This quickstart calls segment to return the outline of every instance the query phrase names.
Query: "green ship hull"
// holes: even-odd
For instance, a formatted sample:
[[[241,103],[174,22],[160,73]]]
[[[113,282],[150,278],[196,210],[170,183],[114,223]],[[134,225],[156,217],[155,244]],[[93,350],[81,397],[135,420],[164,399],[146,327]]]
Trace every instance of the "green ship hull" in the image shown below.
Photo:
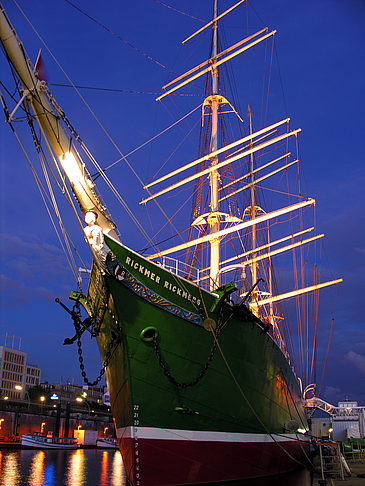
[[[88,298],[93,315],[99,319],[98,343],[103,361],[107,361],[106,376],[117,434],[128,478],[132,484],[191,484],[277,474],[304,463],[308,442],[304,436],[294,433],[297,428],[307,428],[299,383],[288,360],[263,323],[244,306],[239,307],[229,304],[224,290],[211,293],[149,261],[108,237],[107,242],[116,258],[109,262],[104,276],[94,264]]]

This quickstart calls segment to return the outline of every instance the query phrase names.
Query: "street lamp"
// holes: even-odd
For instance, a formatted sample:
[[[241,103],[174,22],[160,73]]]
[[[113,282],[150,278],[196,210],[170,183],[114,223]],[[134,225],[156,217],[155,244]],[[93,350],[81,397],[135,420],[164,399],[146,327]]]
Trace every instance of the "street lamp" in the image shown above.
[[[23,388],[22,386],[17,384],[17,385],[14,386],[14,389],[19,392],[20,392],[24,389]],[[21,399],[21,394],[20,397]]]
[[[76,400],[79,403],[83,403],[84,401],[88,407],[88,412],[90,416],[91,413],[91,409],[89,404],[87,400],[80,397],[76,397],[75,401]]]
[[[46,397],[42,395],[41,397],[40,395],[41,407],[41,413],[43,413],[43,408],[45,400]]]
[[[30,397],[28,391],[28,389],[25,393],[26,398],[27,396],[28,404],[28,410],[30,406]],[[20,385],[16,385],[15,384],[14,389],[18,391],[22,391],[23,389],[24,388]]]
[[[0,420],[0,430],[2,426],[2,424],[5,420],[6,419],[2,418]]]

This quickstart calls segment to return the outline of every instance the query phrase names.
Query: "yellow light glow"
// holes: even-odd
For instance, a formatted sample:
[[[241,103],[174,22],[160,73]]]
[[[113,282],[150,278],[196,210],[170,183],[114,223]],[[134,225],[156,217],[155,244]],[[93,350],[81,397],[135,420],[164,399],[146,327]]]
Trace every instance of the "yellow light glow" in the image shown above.
[[[342,279],[338,279],[336,280],[330,281],[323,283],[300,289],[283,294],[269,298],[260,300],[256,303],[252,303],[251,306],[254,307],[265,305],[269,303],[275,302],[283,300],[300,295],[313,291],[318,290],[322,288],[340,283],[344,280]]]
[[[6,419],[2,418],[0,420],[0,430],[2,426],[2,424],[5,420]]]
[[[210,234],[184,243],[175,247],[159,252],[147,257],[149,260],[155,258],[180,251],[196,245],[210,240],[213,238],[219,238],[229,234],[249,227],[280,216],[299,209],[306,206],[315,204],[315,199],[309,198],[308,200],[268,213],[253,219],[222,230],[211,235]]]
[[[247,256],[260,251],[266,248],[274,246],[289,239],[292,239],[307,232],[314,230],[314,226],[310,228],[302,231],[292,235],[287,236],[275,241],[273,241],[265,245],[258,247],[257,248],[235,256],[224,261],[220,263],[222,265],[238,259],[242,259]],[[291,249],[303,244],[308,243],[316,239],[321,238],[325,235],[321,234],[313,238],[301,241],[285,247],[280,248],[282,249],[272,251],[253,259],[244,261],[245,265],[258,261],[264,258],[267,258]],[[207,276],[200,279],[200,282],[210,277]],[[204,268],[201,272],[207,271],[209,268]]]
[[[274,256],[303,245],[324,237],[324,234],[321,234],[311,238],[297,242],[267,253],[251,259],[244,262],[246,264],[250,264],[270,257]]]
[[[45,396],[41,396],[40,399],[41,402],[44,402],[45,400]]]
[[[213,158],[223,152],[225,152],[239,145],[252,140],[254,138],[256,138],[280,126],[281,125],[289,122],[291,118],[286,118],[276,123],[251,134],[222,147],[221,148],[195,160],[177,169],[146,185],[143,189],[146,189],[161,182],[190,168],[202,162]]]
[[[81,423],[79,426],[78,424],[77,430],[80,430],[82,427]]]
[[[221,57],[231,51],[237,48],[241,45],[256,37],[264,32],[268,31],[267,27],[246,38],[231,46],[225,50],[217,54],[216,59]],[[163,90],[172,85],[183,79],[192,73],[202,68],[212,61],[209,59],[196,66],[190,70],[171,81],[162,87]]]
[[[236,194],[253,186],[253,184],[256,184],[274,175],[283,170],[288,168],[294,164],[298,163],[299,162],[298,158],[297,160],[291,162],[269,173],[253,181],[253,183],[249,183],[233,192],[231,192],[225,196],[218,200],[220,202]]]
[[[301,131],[301,129],[298,129],[291,132],[286,133],[282,135],[244,151],[215,165],[213,170],[217,170],[235,161],[243,158],[268,146],[281,141],[294,135],[295,135]],[[181,186],[211,172],[212,168],[210,167],[206,169],[196,173],[156,193],[141,201],[140,204],[143,204],[157,197]]]
[[[242,258],[249,255],[262,250],[266,248],[271,247],[288,240],[289,239],[294,239],[294,238],[303,234],[307,232],[310,232],[314,230],[314,226],[305,230],[296,233],[271,242],[269,243],[256,248],[255,250],[250,250],[246,252],[230,258],[222,262],[222,265],[228,263],[237,259]]]
[[[251,176],[257,172],[262,170],[279,161],[291,155],[291,152],[287,152],[287,153],[269,162],[268,163],[258,167],[252,171],[228,183],[220,188],[219,187],[219,191],[226,189],[226,188],[235,184],[238,182]]]
[[[79,164],[76,160],[74,155],[70,152],[66,152],[60,157],[60,161],[63,168],[71,182],[74,183],[78,182],[79,183],[83,180],[83,176],[80,170]]]
[[[6,396],[5,395],[4,400],[8,400],[8,398],[10,397]]]
[[[84,401],[83,400],[81,397],[76,397],[76,399],[75,400],[80,403]]]
[[[38,451],[33,457],[30,470],[28,484],[30,486],[38,486],[44,484],[45,460],[45,451]]]
[[[83,449],[77,449],[74,453],[70,455],[67,468],[67,474],[65,484],[76,486],[82,486],[90,482],[85,479],[87,478],[86,473],[85,455]]]
[[[239,49],[231,54],[220,60],[212,63],[209,67],[206,68],[194,75],[172,88],[168,91],[157,98],[156,97],[156,102],[175,91],[181,87],[187,84],[201,76],[213,70],[213,66],[215,68],[228,61],[239,54],[247,50],[266,39],[276,33],[276,30],[275,30],[265,35],[245,46]]]
[[[14,388],[19,391],[20,391],[24,388],[20,385],[15,385],[15,387]]]

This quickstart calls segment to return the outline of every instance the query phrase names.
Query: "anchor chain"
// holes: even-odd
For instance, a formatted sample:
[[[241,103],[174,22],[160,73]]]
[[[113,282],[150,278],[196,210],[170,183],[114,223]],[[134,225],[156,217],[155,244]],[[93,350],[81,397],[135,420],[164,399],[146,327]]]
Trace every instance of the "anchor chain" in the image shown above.
[[[112,335],[105,354],[105,358],[103,362],[102,367],[98,375],[94,381],[90,382],[86,375],[82,351],[81,337],[77,338],[78,351],[81,374],[85,383],[89,386],[96,386],[101,380],[112,358],[114,353],[119,345],[121,341],[121,329],[118,320],[109,307],[106,307],[116,327],[111,329]]]
[[[213,359],[216,349],[218,341],[214,340],[210,353],[205,364],[200,372],[195,379],[190,382],[179,382],[171,373],[169,368],[167,364],[164,360],[161,353],[157,340],[156,335],[152,339],[152,343],[154,347],[157,358],[162,369],[166,377],[176,386],[183,389],[194,386],[200,382],[205,375],[209,368]],[[217,339],[223,328],[219,317],[217,325],[216,337]]]
[[[120,342],[120,338],[115,340],[111,340],[107,346],[107,350],[105,354],[105,358],[103,362],[102,367],[98,375],[94,381],[90,382],[86,375],[83,356],[81,340],[79,337],[77,340],[78,352],[79,358],[78,358],[80,365],[81,374],[86,385],[91,386],[96,386],[101,380],[111,360],[114,353]]]

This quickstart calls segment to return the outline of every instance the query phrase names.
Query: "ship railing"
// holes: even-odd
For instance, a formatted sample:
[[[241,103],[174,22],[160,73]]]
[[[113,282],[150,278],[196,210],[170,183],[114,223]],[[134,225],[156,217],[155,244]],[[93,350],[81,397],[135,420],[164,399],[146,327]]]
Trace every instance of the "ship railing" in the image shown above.
[[[160,261],[162,267],[178,276],[183,277],[189,280],[191,280],[198,284],[200,283],[200,270],[186,263],[181,261],[174,258],[168,257],[163,256]]]

